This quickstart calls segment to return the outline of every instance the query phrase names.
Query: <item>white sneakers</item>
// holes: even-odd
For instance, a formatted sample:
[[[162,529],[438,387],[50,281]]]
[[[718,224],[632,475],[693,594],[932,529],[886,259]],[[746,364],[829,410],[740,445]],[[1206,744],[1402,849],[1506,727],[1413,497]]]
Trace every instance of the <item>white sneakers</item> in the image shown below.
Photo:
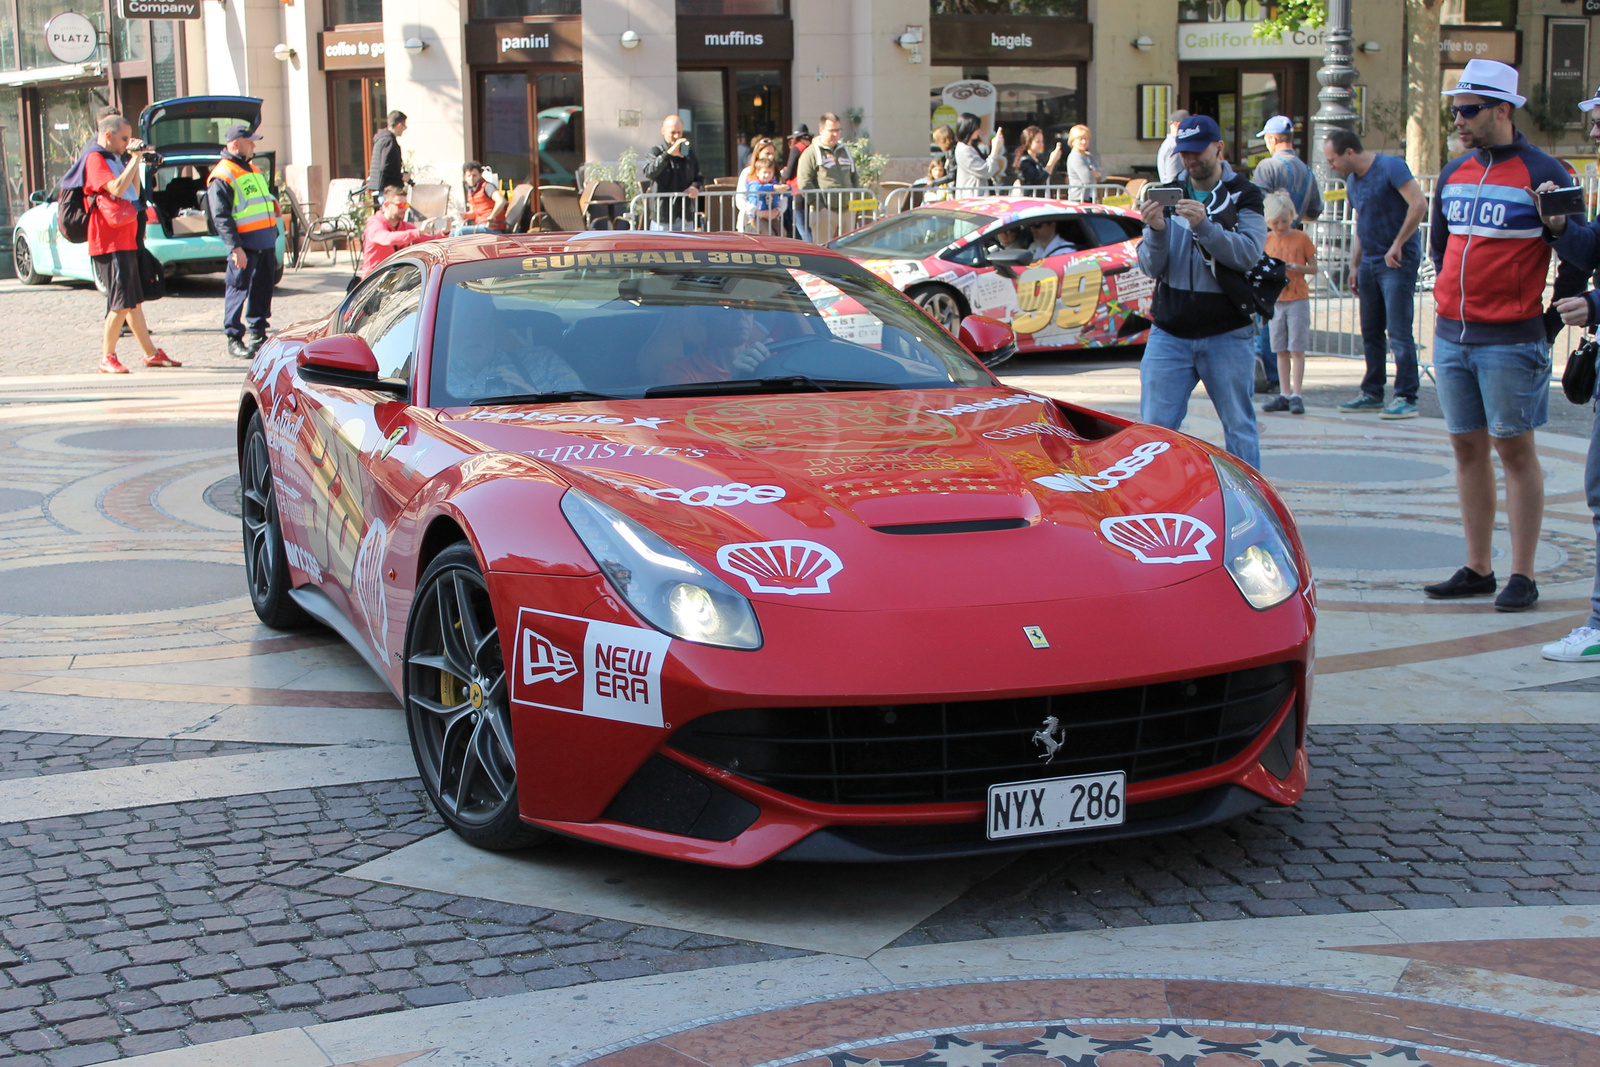
[[[1574,629],[1562,640],[1545,645],[1541,650],[1542,656],[1549,660],[1568,662],[1577,662],[1600,661],[1600,629],[1586,626]]]

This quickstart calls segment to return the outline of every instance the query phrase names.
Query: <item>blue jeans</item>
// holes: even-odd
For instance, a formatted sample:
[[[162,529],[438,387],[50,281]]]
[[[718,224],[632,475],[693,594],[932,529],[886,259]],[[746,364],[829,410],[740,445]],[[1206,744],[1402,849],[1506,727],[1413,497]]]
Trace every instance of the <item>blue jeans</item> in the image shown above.
[[[1597,413],[1588,450],[1585,477],[1586,500],[1593,517],[1593,522],[1596,534],[1597,558],[1597,573],[1591,601],[1592,613],[1586,625],[1600,629],[1600,413]]]
[[[259,250],[244,249],[246,260],[244,268],[236,267],[230,252],[227,261],[225,280],[224,332],[231,339],[243,339],[247,322],[251,333],[263,337],[268,329],[276,268],[275,250],[268,248]]]
[[[1255,325],[1199,340],[1178,338],[1152,326],[1141,363],[1141,420],[1177,431],[1186,417],[1189,398],[1196,384],[1203,381],[1223,426],[1226,450],[1256,469],[1261,465],[1256,413],[1252,401],[1255,378]]]
[[[1256,354],[1263,362],[1267,382],[1271,385],[1279,385],[1279,373],[1276,355],[1273,351],[1271,346],[1269,321],[1262,323],[1256,339]]]
[[[1537,340],[1511,344],[1464,344],[1435,336],[1434,366],[1438,397],[1450,434],[1466,434],[1487,428],[1491,437],[1510,438],[1519,436],[1547,424],[1551,366],[1550,345],[1541,337]]]
[[[1413,329],[1415,290],[1421,256],[1407,253],[1399,268],[1390,268],[1382,258],[1362,257],[1358,270],[1359,305],[1364,352],[1367,370],[1360,387],[1365,395],[1382,401],[1386,382],[1387,354],[1392,349],[1395,362],[1394,395],[1414,403],[1417,397],[1419,376]]]
[[[494,232],[505,232],[503,229],[497,230],[487,223],[476,223],[465,225],[455,228],[452,232],[455,236],[487,233]]]

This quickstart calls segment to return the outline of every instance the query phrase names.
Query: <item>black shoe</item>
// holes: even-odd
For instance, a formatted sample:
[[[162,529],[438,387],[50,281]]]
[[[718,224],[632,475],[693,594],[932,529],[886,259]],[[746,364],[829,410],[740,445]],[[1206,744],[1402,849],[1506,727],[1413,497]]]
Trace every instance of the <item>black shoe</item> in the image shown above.
[[[1446,581],[1424,587],[1423,592],[1431,599],[1453,599],[1476,596],[1485,596],[1495,592],[1497,584],[1494,574],[1481,575],[1466,567],[1462,567]]]
[[[258,334],[253,332],[248,334],[244,341],[252,356],[266,343],[268,337],[264,334]]]
[[[1539,596],[1536,583],[1530,578],[1521,574],[1513,573],[1509,578],[1504,589],[1495,600],[1495,610],[1502,612],[1519,612],[1528,610],[1536,604]]]
[[[227,344],[228,355],[238,358],[245,359],[253,359],[253,352],[242,338],[229,337]]]

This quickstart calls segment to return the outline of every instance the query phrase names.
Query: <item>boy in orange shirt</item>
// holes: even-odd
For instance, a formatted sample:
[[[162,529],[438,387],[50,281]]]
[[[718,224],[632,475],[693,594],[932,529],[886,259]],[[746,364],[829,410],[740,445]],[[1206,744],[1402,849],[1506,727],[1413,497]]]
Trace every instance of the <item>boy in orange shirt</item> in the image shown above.
[[[1270,343],[1277,358],[1282,391],[1264,406],[1262,411],[1304,414],[1305,408],[1301,393],[1310,328],[1310,307],[1307,278],[1317,272],[1315,245],[1306,232],[1292,228],[1297,214],[1292,199],[1280,190],[1265,196],[1264,213],[1269,230],[1265,245],[1265,254],[1285,261],[1289,281],[1279,296],[1270,326]]]

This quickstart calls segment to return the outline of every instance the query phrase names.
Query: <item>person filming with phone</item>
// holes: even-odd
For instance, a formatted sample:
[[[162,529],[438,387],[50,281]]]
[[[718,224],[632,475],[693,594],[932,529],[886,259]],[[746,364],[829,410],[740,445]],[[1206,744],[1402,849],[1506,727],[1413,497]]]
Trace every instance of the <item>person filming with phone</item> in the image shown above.
[[[1144,229],[1138,252],[1139,268],[1158,281],[1150,315],[1153,321],[1141,366],[1141,420],[1172,429],[1181,428],[1195,384],[1203,382],[1224,428],[1226,449],[1255,468],[1261,465],[1254,403],[1256,320],[1228,295],[1218,275],[1229,271],[1228,283],[1236,285],[1262,258],[1267,235],[1261,188],[1235,172],[1223,158],[1223,133],[1214,118],[1200,114],[1181,121],[1175,145],[1186,172],[1176,180],[1147,188],[1142,209]]]
[[[651,205],[647,225],[652,230],[693,230],[699,195],[703,182],[700,166],[685,132],[683,119],[676,113],[664,118],[661,128],[662,142],[652,147],[642,166],[643,177],[652,183],[652,192],[680,195],[663,198],[664,202]]]

